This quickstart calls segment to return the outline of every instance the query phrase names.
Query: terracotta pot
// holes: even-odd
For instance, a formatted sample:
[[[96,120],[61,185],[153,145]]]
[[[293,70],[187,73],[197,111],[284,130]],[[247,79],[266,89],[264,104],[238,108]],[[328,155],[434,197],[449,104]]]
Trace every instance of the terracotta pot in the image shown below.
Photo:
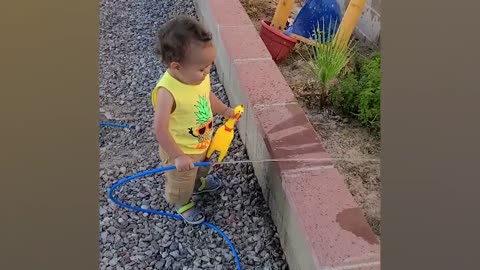
[[[289,52],[293,49],[297,42],[295,38],[287,36],[282,32],[274,27],[270,26],[270,22],[263,20],[261,22],[260,36],[267,48],[271,55],[273,60],[277,63],[281,62],[283,60],[288,56]]]

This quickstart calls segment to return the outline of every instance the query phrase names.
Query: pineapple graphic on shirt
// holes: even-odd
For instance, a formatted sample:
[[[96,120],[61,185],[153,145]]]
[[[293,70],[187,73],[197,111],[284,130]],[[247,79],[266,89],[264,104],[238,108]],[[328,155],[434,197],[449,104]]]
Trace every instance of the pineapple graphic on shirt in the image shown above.
[[[197,127],[195,128],[189,128],[189,134],[198,139],[198,145],[195,147],[198,149],[205,149],[209,146],[213,129],[213,121],[212,116],[207,97],[203,96],[200,96],[196,106],[194,107],[198,110],[195,112]]]

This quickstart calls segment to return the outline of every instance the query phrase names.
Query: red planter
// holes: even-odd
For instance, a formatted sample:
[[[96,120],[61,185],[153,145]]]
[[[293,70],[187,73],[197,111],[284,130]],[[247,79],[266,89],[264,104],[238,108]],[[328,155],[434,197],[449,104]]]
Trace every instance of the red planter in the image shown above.
[[[295,38],[287,36],[282,32],[275,28],[270,26],[270,22],[263,20],[261,22],[260,36],[265,44],[273,59],[277,63],[278,63],[285,59],[291,50],[293,49],[297,42]]]

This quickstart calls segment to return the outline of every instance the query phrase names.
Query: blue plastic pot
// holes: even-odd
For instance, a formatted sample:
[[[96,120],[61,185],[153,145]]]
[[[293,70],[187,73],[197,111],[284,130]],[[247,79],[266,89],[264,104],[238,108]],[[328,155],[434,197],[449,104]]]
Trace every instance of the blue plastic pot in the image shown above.
[[[321,31],[324,26],[326,32],[329,28],[329,24],[331,23],[329,35],[334,35],[336,32],[343,16],[342,12],[337,0],[307,0],[304,6],[302,7],[294,21],[286,31],[286,35],[296,34],[305,38],[312,39],[313,34],[319,26]]]

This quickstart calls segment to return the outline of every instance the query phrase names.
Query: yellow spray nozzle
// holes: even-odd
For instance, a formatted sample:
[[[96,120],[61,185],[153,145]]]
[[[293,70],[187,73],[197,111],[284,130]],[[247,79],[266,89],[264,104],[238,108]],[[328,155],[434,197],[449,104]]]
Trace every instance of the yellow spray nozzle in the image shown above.
[[[209,159],[215,151],[219,152],[218,162],[223,160],[227,153],[232,141],[234,137],[234,126],[236,122],[240,119],[243,114],[244,110],[244,105],[239,105],[234,108],[234,117],[227,120],[226,123],[217,130],[206,153],[206,158]]]

